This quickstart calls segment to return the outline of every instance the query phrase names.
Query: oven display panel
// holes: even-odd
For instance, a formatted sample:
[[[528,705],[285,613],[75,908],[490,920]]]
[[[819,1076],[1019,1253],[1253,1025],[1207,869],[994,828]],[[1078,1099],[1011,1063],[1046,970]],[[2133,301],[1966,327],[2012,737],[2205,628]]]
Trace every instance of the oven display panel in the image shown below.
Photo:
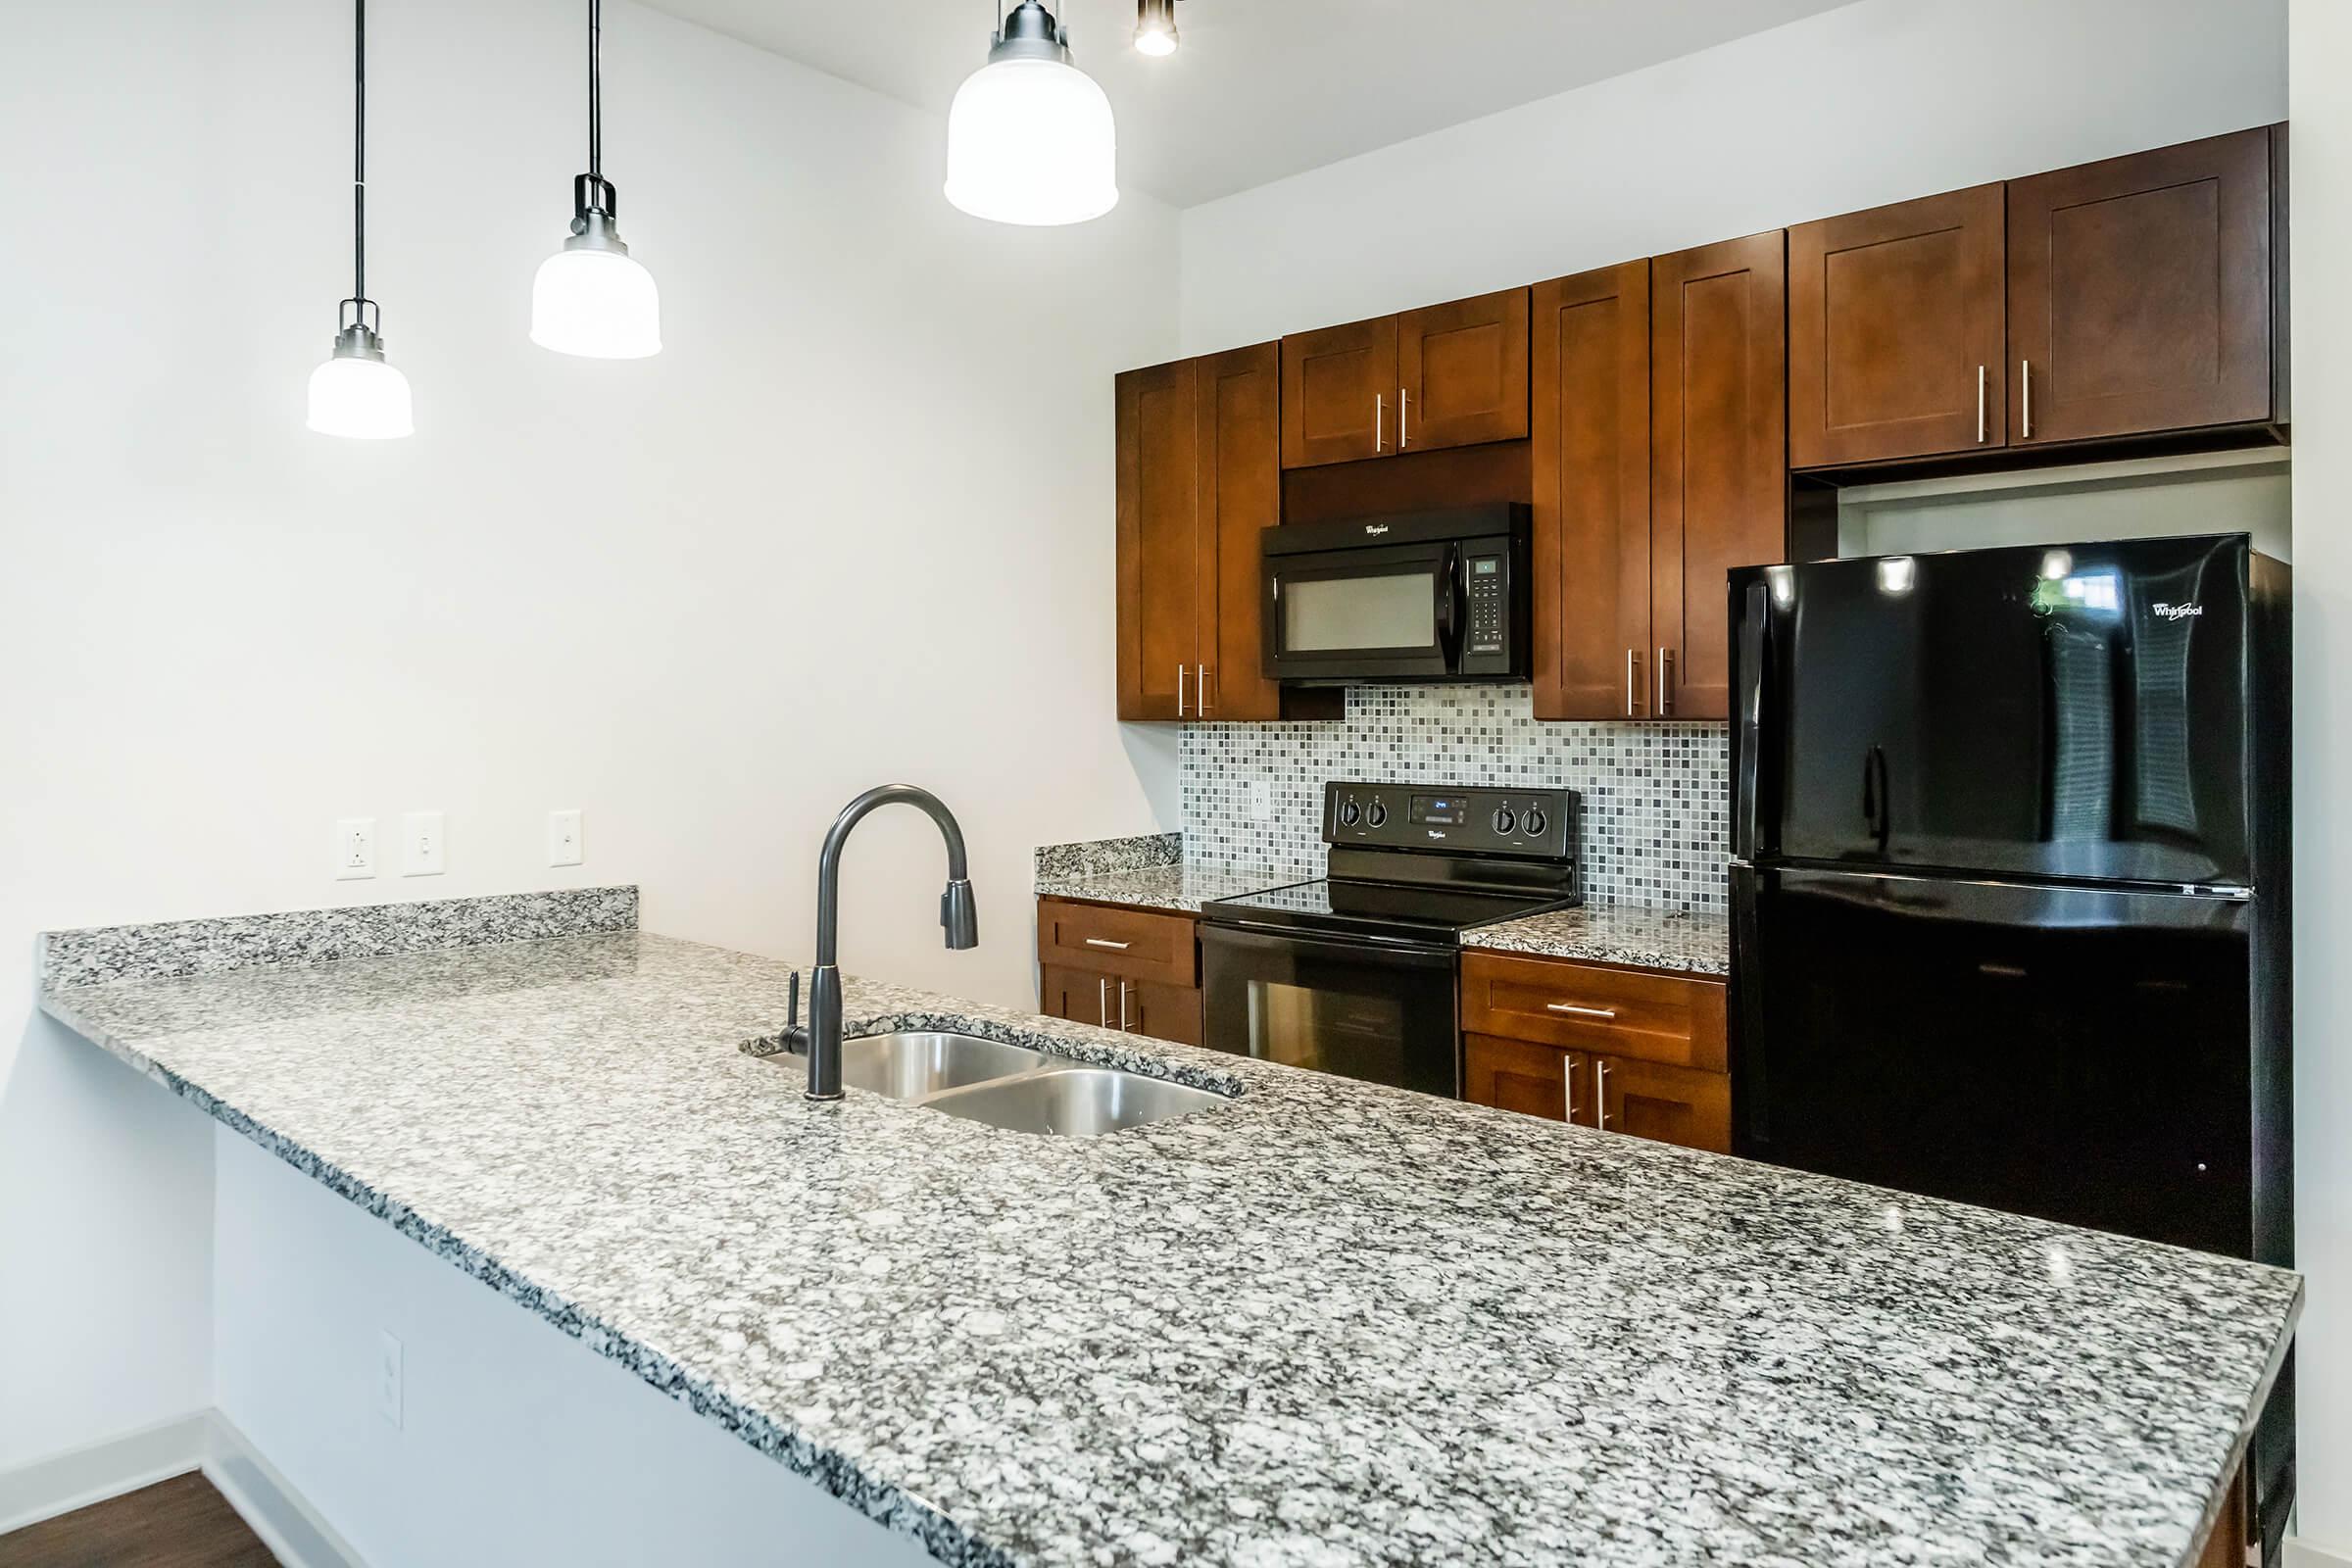
[[[1445,826],[1459,825],[1467,820],[1468,800],[1460,795],[1434,795],[1416,794],[1411,797],[1408,811],[1408,820],[1413,823]]]

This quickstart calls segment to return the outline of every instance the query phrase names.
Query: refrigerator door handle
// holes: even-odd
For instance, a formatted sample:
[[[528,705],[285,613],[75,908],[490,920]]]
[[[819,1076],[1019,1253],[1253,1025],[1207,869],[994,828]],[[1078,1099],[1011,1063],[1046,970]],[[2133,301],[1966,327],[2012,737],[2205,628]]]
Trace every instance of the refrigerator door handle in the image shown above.
[[[1737,716],[1740,725],[1738,773],[1734,782],[1738,807],[1733,827],[1733,855],[1740,859],[1753,859],[1761,850],[1759,789],[1765,777],[1761,757],[1768,739],[1764,709],[1768,664],[1772,642],[1772,606],[1769,588],[1763,580],[1747,583],[1738,633],[1739,682]]]
[[[1733,963],[1730,986],[1735,1151],[1748,1157],[1769,1158],[1771,1133],[1767,1080],[1767,1026],[1757,906],[1760,873],[1743,866],[1731,873],[1730,890]]]

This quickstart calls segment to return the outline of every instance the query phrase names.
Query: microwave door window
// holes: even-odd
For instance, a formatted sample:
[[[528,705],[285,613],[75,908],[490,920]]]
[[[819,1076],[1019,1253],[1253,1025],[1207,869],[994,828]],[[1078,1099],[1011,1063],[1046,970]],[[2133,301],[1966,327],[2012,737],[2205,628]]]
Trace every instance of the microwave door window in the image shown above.
[[[1289,580],[1283,588],[1283,647],[1290,654],[1383,650],[1424,650],[1437,645],[1438,632],[1433,582],[1427,571],[1397,574],[1335,576]]]

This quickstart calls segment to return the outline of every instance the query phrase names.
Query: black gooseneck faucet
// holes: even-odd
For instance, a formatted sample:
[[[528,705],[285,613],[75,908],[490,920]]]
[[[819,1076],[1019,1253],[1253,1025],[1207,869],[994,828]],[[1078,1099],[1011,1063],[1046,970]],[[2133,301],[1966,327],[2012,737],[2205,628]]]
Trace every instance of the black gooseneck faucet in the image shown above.
[[[948,950],[967,950],[977,946],[976,908],[968,877],[964,841],[955,816],[934,794],[912,785],[895,784],[873,788],[857,797],[844,808],[824,839],[818,869],[816,964],[811,975],[807,1026],[798,1023],[798,975],[793,976],[792,1019],[784,1034],[788,1043],[806,1050],[808,1063],[807,1099],[831,1102],[842,1098],[842,985],[837,963],[838,889],[841,855],[851,831],[871,810],[891,803],[920,807],[938,826],[946,843],[949,879],[941,900],[940,917]]]

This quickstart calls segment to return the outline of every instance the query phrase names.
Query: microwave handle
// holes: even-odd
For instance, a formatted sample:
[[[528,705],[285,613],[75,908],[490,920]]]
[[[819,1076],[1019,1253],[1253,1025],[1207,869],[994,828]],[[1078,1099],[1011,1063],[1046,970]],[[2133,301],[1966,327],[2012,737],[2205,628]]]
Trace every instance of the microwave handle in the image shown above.
[[[1435,615],[1440,641],[1450,648],[1458,636],[1457,605],[1460,593],[1460,581],[1463,568],[1459,546],[1448,544],[1446,548],[1443,564],[1435,578]]]

